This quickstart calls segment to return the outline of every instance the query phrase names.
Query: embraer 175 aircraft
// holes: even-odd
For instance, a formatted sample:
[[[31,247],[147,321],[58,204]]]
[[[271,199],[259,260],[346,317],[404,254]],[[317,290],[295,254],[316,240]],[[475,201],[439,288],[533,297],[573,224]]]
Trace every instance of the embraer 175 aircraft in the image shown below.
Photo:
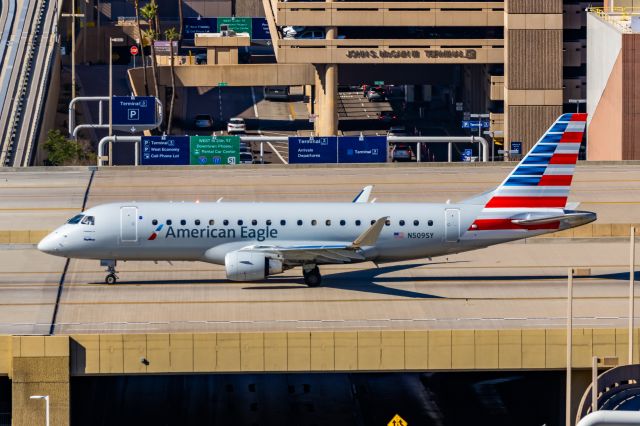
[[[567,206],[567,199],[585,126],[586,114],[562,114],[499,187],[484,194],[456,203],[435,204],[417,203],[367,203],[371,187],[366,187],[352,203],[249,203],[245,202],[203,203],[131,202],[106,204],[93,207],[74,217],[43,239],[38,245],[40,251],[63,257],[101,260],[101,265],[107,267],[106,283],[113,284],[117,281],[116,260],[179,261],[202,261],[225,266],[227,279],[235,281],[259,280],[301,265],[305,283],[309,286],[318,286],[322,280],[318,265],[366,262],[379,263],[432,257],[462,252],[575,227],[596,220],[596,213],[571,210],[578,205]]]

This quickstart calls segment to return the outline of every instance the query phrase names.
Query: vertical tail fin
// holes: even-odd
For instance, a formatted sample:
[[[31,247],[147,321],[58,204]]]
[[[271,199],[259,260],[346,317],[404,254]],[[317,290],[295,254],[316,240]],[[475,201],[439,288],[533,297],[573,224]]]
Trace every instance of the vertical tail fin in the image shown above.
[[[564,208],[566,203],[585,127],[587,114],[583,113],[574,113],[561,115],[556,121],[538,141],[518,165],[496,190],[491,198],[484,208]]]
[[[489,198],[484,207],[469,229],[473,231],[494,231],[486,236],[496,236],[495,230],[505,235],[510,235],[514,232],[519,233],[531,231],[557,230],[560,225],[559,221],[533,225],[514,223],[513,218],[526,214],[547,215],[565,208],[585,127],[587,114],[581,113],[561,115]]]

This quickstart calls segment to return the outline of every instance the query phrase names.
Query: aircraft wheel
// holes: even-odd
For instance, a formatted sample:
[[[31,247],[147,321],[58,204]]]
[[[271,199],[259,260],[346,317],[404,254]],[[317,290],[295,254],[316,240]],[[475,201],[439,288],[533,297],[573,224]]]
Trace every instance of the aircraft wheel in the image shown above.
[[[320,286],[321,282],[321,275],[318,267],[315,267],[315,268],[308,272],[304,274],[304,278],[305,284],[306,284],[310,287],[316,287]]]
[[[114,274],[108,274],[105,279],[105,283],[111,285],[116,283],[117,281],[117,276]]]

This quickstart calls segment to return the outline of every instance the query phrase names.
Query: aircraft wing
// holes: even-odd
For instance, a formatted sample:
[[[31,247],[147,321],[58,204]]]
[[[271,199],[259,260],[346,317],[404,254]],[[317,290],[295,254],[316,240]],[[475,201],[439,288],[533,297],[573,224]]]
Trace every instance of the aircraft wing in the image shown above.
[[[367,260],[363,253],[363,248],[374,246],[388,217],[383,217],[379,219],[352,242],[323,242],[311,241],[307,242],[301,241],[284,241],[277,244],[270,244],[262,243],[258,245],[253,245],[242,248],[241,251],[258,251],[276,254],[282,257],[285,264],[302,264],[306,263],[325,264],[337,264],[354,262]]]

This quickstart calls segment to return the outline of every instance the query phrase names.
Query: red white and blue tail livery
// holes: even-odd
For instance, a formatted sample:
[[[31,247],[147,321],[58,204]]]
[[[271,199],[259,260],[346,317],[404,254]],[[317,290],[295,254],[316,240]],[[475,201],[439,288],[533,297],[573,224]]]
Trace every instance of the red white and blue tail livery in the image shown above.
[[[578,155],[585,128],[587,114],[581,113],[561,115],[511,173],[491,195],[478,216],[468,229],[473,235],[467,235],[479,239],[484,238],[527,237],[532,235],[560,230],[575,226],[575,223],[590,218],[595,221],[595,215],[589,212],[577,212],[566,210],[567,201]]]

